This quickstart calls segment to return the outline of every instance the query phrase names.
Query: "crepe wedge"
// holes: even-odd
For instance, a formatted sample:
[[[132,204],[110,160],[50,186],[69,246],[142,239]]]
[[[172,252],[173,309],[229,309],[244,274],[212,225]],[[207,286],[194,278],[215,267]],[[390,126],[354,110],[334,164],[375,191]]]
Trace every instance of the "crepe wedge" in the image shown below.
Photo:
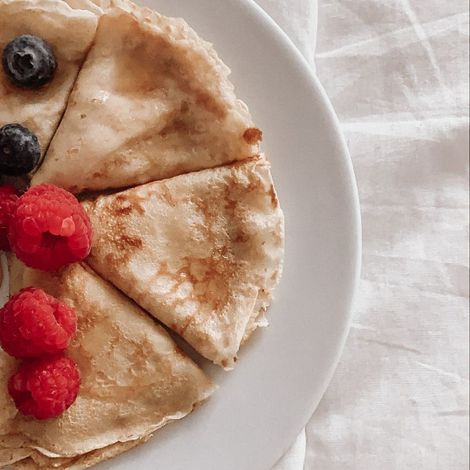
[[[261,156],[226,166],[178,176],[84,202],[84,206],[94,226],[94,237],[92,250],[87,262],[103,277],[113,283],[145,309],[180,335],[205,357],[226,368],[233,367],[240,344],[258,326],[266,324],[264,313],[271,300],[271,293],[280,278],[283,254],[283,217],[273,185],[268,162]]]
[[[83,468],[113,456],[145,440],[157,429],[190,413],[196,405],[210,396],[214,389],[212,383],[196,365],[178,349],[170,336],[136,305],[84,265],[75,264],[54,275],[25,268],[15,258],[10,265],[12,293],[24,286],[40,287],[74,308],[78,317],[78,332],[67,352],[78,364],[82,377],[82,385],[76,402],[59,418],[43,421],[26,418],[19,414],[6,393],[6,381],[15,364],[0,350],[0,361],[7,365],[1,375],[0,398],[0,454],[5,460],[0,465],[19,457],[18,468]]]
[[[72,192],[126,187],[218,165],[249,157],[257,153],[261,132],[254,127],[246,105],[236,98],[232,85],[228,78],[229,70],[219,59],[211,45],[202,40],[182,19],[167,18],[149,10],[124,2],[121,8],[110,8],[100,18],[95,42],[81,71],[64,116],[42,165],[33,178],[33,184],[45,182],[56,184]]]
[[[0,0],[0,55],[4,46],[17,36],[27,34],[38,36],[47,41],[53,50],[57,61],[57,70],[51,82],[38,89],[25,89],[11,83],[0,66],[0,127],[10,123],[19,123],[33,131],[38,138],[43,153],[45,152],[64,112],[70,92],[95,35],[97,24],[97,15],[89,11],[71,8],[62,0]]]

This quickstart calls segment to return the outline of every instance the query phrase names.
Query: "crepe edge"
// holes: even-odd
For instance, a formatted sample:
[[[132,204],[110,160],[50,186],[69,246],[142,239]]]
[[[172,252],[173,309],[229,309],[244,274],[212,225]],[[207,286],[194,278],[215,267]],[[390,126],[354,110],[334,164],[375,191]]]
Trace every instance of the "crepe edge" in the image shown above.
[[[277,234],[280,238],[282,244],[277,257],[277,267],[274,273],[275,277],[272,285],[268,290],[259,289],[251,315],[248,319],[244,333],[241,339],[237,354],[258,328],[265,328],[269,326],[269,322],[266,315],[274,300],[274,291],[280,283],[283,271],[285,254],[285,218],[282,210],[274,183],[271,171],[271,164],[264,153],[262,153],[252,158],[256,165],[261,165],[266,167],[268,171],[267,176],[267,180],[271,185],[273,191],[273,195],[277,203],[277,208],[275,209],[280,221],[280,230]],[[227,367],[223,366],[224,370],[232,370],[236,361],[236,355],[233,363]],[[234,165],[244,163],[238,162]]]
[[[50,457],[43,456],[39,451],[32,450],[29,456],[12,464],[10,468],[18,470],[43,470],[53,468],[59,470],[79,470],[88,468],[111,459],[136,447],[145,443],[154,435],[150,432],[149,434],[133,441],[118,442],[101,449],[97,449],[85,454],[69,458],[59,458],[55,459]]]

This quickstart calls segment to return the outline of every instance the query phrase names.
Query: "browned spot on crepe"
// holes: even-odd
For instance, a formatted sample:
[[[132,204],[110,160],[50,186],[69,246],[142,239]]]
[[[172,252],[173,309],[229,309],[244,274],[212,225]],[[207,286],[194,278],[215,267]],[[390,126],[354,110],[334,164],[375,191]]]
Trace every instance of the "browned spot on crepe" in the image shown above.
[[[250,144],[255,144],[262,140],[262,132],[260,129],[256,128],[249,128],[244,132],[243,137],[246,142]]]

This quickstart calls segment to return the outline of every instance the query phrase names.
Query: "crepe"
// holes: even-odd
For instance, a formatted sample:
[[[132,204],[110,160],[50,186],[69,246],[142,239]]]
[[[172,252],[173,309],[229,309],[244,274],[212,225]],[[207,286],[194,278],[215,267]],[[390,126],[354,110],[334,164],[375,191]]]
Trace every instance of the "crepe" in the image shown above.
[[[119,2],[120,8],[110,8],[101,16],[94,44],[80,73],[62,121],[52,142],[43,164],[33,178],[33,185],[45,182],[53,183],[73,192],[126,187],[247,158],[257,153],[261,132],[255,128],[246,105],[236,98],[232,85],[228,78],[229,70],[220,60],[211,45],[205,42],[181,19],[167,18],[147,9],[140,8],[128,2]]]
[[[10,267],[12,291],[24,286],[40,287],[75,309],[78,317],[78,332],[67,352],[77,363],[82,375],[82,385],[76,402],[60,418],[43,421],[26,418],[16,412],[14,405],[6,394],[6,373],[1,378],[0,394],[4,395],[0,412],[0,447],[7,455],[6,448],[13,453],[29,451],[31,455],[18,468],[53,468],[53,463],[61,468],[80,468],[115,455],[137,444],[159,428],[190,413],[196,405],[210,396],[214,389],[212,383],[196,365],[180,351],[166,332],[144,313],[141,309],[84,265],[75,264],[54,275],[25,268],[15,259]],[[5,360],[5,354],[0,351],[0,361]]]
[[[271,293],[280,278],[283,255],[283,217],[273,185],[268,162],[263,158],[253,158],[231,165],[201,171],[145,185],[82,203],[94,226],[93,246],[87,262],[103,277],[113,283],[145,309],[185,339],[202,355],[227,369],[233,367],[240,344],[258,326],[266,324],[264,313],[271,300]]]
[[[12,84],[0,66],[0,127],[10,123],[19,123],[29,128],[38,138],[43,155],[47,149],[65,109],[69,95],[78,73],[93,40],[97,25],[97,16],[89,11],[73,9],[60,0],[0,0],[0,54],[6,44],[19,35],[28,34],[39,36],[51,45],[57,60],[57,71],[51,82],[38,89],[24,89]]]

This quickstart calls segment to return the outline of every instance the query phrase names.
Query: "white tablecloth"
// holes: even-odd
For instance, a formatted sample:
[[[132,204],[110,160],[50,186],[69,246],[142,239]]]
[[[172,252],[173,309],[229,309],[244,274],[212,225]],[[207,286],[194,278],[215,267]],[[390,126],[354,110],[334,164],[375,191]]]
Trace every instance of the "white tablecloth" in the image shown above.
[[[291,37],[307,58],[313,62],[338,114],[349,145],[359,186],[363,224],[363,271],[352,328],[342,359],[330,386],[307,428],[305,470],[416,470],[466,470],[469,466],[468,441],[469,382],[468,341],[468,61],[468,2],[464,0],[318,0],[318,32],[315,0],[257,0]],[[301,434],[292,450],[275,470],[302,470],[306,443]]]

